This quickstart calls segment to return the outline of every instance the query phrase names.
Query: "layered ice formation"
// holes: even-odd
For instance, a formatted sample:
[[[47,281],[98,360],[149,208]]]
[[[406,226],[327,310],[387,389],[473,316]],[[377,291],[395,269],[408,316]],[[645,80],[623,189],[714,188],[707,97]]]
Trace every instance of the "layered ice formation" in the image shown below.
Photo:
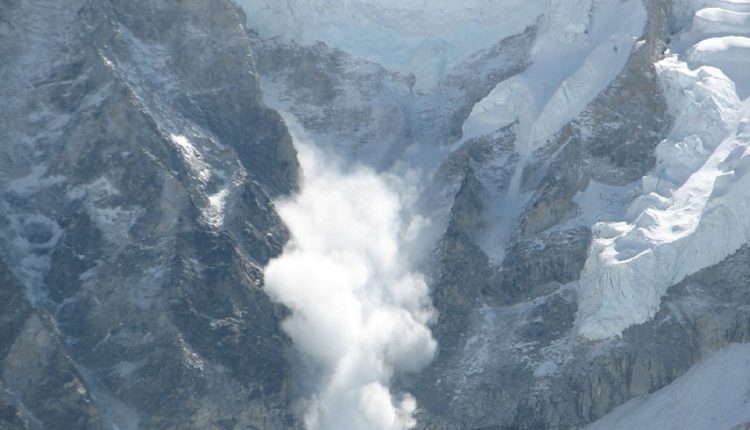
[[[676,120],[671,135],[656,148],[657,163],[653,172],[642,179],[641,195],[633,201],[620,222],[597,223],[594,227],[594,242],[580,280],[578,327],[580,335],[593,340],[619,335],[627,327],[645,322],[654,316],[667,289],[689,275],[720,262],[750,240],[750,220],[746,215],[750,209],[746,193],[750,186],[750,177],[747,173],[750,163],[750,108],[743,82],[747,82],[750,60],[748,39],[742,36],[706,37],[687,50],[687,63],[678,55],[669,56],[657,64],[657,71],[669,105]],[[733,29],[744,30],[745,16],[736,11],[750,5],[736,0],[719,2],[697,12],[691,34],[707,29],[712,34]],[[719,11],[715,7],[720,4],[739,7]]]
[[[735,84],[738,95],[742,98],[750,97],[750,85],[748,81],[750,77],[750,37],[740,36],[723,36],[704,40],[695,45],[689,52],[688,60],[690,65],[711,65],[720,68]],[[743,30],[750,28],[750,19],[748,19]]]

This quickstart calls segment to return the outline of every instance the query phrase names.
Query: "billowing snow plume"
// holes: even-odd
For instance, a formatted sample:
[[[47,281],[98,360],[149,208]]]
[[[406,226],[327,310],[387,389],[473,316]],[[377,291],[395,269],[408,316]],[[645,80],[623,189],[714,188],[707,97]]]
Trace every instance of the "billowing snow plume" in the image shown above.
[[[345,170],[328,160],[312,146],[297,141],[297,148],[305,176],[301,193],[293,198],[278,203],[278,211],[290,230],[293,237],[283,254],[266,268],[266,286],[272,299],[287,306],[293,314],[282,324],[304,359],[308,359],[319,374],[307,376],[316,381],[315,393],[307,400],[305,422],[309,430],[359,430],[406,429],[414,427],[416,402],[410,394],[394,394],[388,386],[395,373],[418,371],[432,360],[436,345],[427,325],[433,314],[427,287],[421,274],[410,268],[409,251],[425,221],[408,213],[409,194],[403,181],[363,168]]]

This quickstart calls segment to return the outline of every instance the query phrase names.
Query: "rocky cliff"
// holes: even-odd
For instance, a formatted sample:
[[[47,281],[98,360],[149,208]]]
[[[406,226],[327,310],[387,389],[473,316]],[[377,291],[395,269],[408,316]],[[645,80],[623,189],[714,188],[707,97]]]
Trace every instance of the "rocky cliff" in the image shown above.
[[[395,366],[402,343],[385,343],[382,352],[360,338],[363,350],[387,356],[359,358],[385,374],[377,380],[405,399],[397,418],[357,428],[475,429],[634,428],[650,422],[681,429],[679,404],[694,404],[696,416],[717,416],[722,420],[694,420],[695,428],[743,428],[750,420],[743,399],[721,411],[699,388],[726,372],[747,375],[742,355],[750,338],[750,272],[746,207],[749,104],[747,49],[750,3],[742,0],[574,0],[436,2],[376,0],[309,1],[91,0],[0,0],[0,146],[0,427],[14,429],[336,429],[308,415],[310,399],[323,399],[312,381],[341,386],[300,342],[329,346],[330,339],[299,339],[288,323],[305,324],[291,298],[265,288],[264,268],[301,242],[279,212],[311,184],[333,189],[350,176],[368,178],[365,186],[342,189],[320,209],[338,222],[353,219],[339,203],[351,192],[372,209],[354,221],[387,219],[386,228],[408,214],[422,227],[392,231],[358,226],[356,232],[376,245],[342,250],[339,254],[369,252],[382,242],[395,243],[399,274],[392,278],[383,267],[369,267],[354,279],[426,279],[434,311],[406,286],[368,290],[363,308],[419,302],[419,322],[427,321],[438,347],[430,364]],[[296,149],[304,141],[335,161],[323,186],[308,175],[328,175],[324,168],[301,170]],[[383,193],[399,202],[381,218],[377,198]],[[728,392],[748,393],[750,382],[738,377]],[[313,271],[303,285],[316,297]],[[335,362],[336,347],[318,353]]]
[[[8,1],[0,4],[0,31],[2,88],[0,168],[3,281],[2,391],[6,428],[182,428],[289,428],[286,350],[290,344],[278,326],[284,311],[272,305],[263,291],[262,266],[282,249],[288,234],[273,210],[270,198],[292,192],[297,186],[298,167],[290,136],[279,115],[264,105],[242,11],[229,2]]]

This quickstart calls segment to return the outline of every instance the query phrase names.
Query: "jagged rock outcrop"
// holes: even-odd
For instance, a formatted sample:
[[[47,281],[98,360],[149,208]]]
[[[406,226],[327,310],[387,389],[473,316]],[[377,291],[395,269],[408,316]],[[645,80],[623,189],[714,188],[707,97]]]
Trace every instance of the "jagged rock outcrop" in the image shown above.
[[[11,429],[301,429],[292,346],[279,324],[289,311],[273,303],[263,289],[263,267],[282,252],[290,237],[272,202],[297,191],[302,176],[288,125],[348,167],[363,164],[381,173],[408,177],[416,203],[410,209],[430,219],[428,255],[417,256],[429,280],[436,315],[432,331],[439,345],[434,362],[418,374],[394,375],[395,392],[410,392],[417,398],[419,430],[583,428],[619,406],[668,386],[713,352],[733,343],[750,343],[750,251],[747,244],[722,255],[717,264],[692,268],[655,298],[653,317],[623,329],[619,336],[589,337],[581,330],[586,281],[603,291],[615,286],[581,274],[597,264],[594,245],[622,225],[648,219],[643,199],[664,203],[669,196],[655,197],[676,175],[658,176],[668,167],[688,175],[697,156],[672,167],[657,164],[679,150],[710,153],[712,134],[693,133],[670,97],[662,62],[674,49],[692,65],[737,65],[744,57],[716,53],[704,42],[726,37],[730,53],[742,51],[747,4],[741,1],[635,0],[613,2],[550,0],[548,10],[536,4],[514,17],[515,34],[491,35],[459,58],[443,42],[416,44],[416,52],[446,55],[438,73],[392,69],[329,44],[265,35],[232,1],[170,0],[0,0],[0,82],[0,186],[0,427]],[[718,164],[723,176],[709,196],[719,196],[743,174],[748,121],[738,118],[733,137],[739,147]],[[746,69],[726,67],[682,86],[720,79],[738,113],[746,86],[732,84]],[[398,24],[419,18],[404,8],[364,19],[393,19]],[[717,112],[729,112],[709,95],[693,94]],[[674,132],[699,136],[699,145],[682,145]],[[341,2],[342,11],[358,7],[358,2]],[[417,28],[420,41],[434,32]],[[389,38],[400,29],[387,26]]]
[[[101,428],[102,422],[97,409],[61,339],[54,321],[46,312],[33,309],[28,303],[21,287],[5,265],[0,261],[0,315],[0,358],[2,362],[0,385],[2,392],[0,399],[0,427],[10,429],[34,429],[38,428],[61,429],[69,428],[92,429]]]
[[[400,382],[417,396],[422,409],[418,428],[472,429],[577,428],[590,423],[631,398],[654,392],[682,375],[710,351],[746,339],[741,328],[715,341],[704,337],[715,329],[709,308],[693,307],[687,320],[675,302],[704,301],[728,305],[729,301],[676,293],[700,274],[673,288],[653,321],[627,330],[621,339],[598,342],[583,341],[577,334],[578,295],[577,284],[592,242],[592,223],[614,215],[634,195],[633,186],[656,167],[656,148],[675,126],[655,63],[662,59],[684,12],[671,1],[642,2],[646,23],[621,68],[573,117],[531,151],[524,154],[528,130],[521,111],[517,120],[477,133],[485,118],[467,120],[498,83],[509,81],[529,68],[539,30],[547,25],[543,17],[525,32],[498,42],[497,48],[476,55],[457,66],[429,91],[417,85],[421,94],[408,94],[409,80],[324,45],[304,46],[277,39],[259,42],[263,60],[262,74],[277,107],[295,114],[319,144],[381,168],[390,164],[371,161],[389,159],[381,154],[436,154],[440,167],[425,167],[436,174],[425,191],[424,204],[444,229],[430,260],[433,299],[439,314],[434,331],[441,347],[435,362],[418,376]],[[385,124],[369,109],[387,99],[396,115]],[[744,300],[740,298],[724,323],[742,325]],[[492,69],[488,57],[505,49],[517,60],[511,65],[503,55],[495,56],[506,68]],[[743,272],[735,256],[713,270]],[[742,289],[744,282],[736,278],[728,288]],[[501,99],[495,104],[513,104],[513,98]],[[351,99],[364,100],[362,111]],[[382,147],[373,149],[372,136]],[[512,108],[499,108],[499,116]],[[578,95],[570,89],[573,104]]]
[[[283,354],[289,343],[278,326],[284,311],[272,305],[263,290],[262,266],[281,250],[288,236],[269,198],[293,192],[297,188],[298,166],[291,138],[279,115],[264,105],[242,11],[228,1],[80,1],[70,2],[5,2],[0,6],[3,67],[0,116],[0,168],[2,237],[0,251],[13,275],[2,272],[3,345],[4,428],[160,428],[289,428],[295,423],[288,407],[287,365]]]

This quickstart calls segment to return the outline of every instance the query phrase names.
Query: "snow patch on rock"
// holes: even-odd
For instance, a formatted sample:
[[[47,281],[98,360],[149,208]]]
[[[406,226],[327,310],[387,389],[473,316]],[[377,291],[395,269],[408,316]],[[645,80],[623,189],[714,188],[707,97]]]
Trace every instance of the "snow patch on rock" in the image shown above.
[[[92,221],[101,230],[108,242],[119,248],[123,247],[130,242],[130,231],[145,211],[142,207],[136,206],[126,207],[118,203],[114,203],[121,194],[119,190],[114,186],[108,177],[100,177],[91,183],[71,188],[67,193],[66,197],[71,200],[83,200],[83,206]]]
[[[203,215],[207,218],[209,224],[217,228],[222,226],[224,221],[224,212],[229,192],[229,188],[224,188],[216,193],[207,196],[209,204]]]
[[[190,141],[187,137],[180,135],[170,134],[171,141],[176,145],[186,163],[192,172],[201,182],[207,182],[212,178],[211,170],[207,163],[204,160],[202,155]]]

